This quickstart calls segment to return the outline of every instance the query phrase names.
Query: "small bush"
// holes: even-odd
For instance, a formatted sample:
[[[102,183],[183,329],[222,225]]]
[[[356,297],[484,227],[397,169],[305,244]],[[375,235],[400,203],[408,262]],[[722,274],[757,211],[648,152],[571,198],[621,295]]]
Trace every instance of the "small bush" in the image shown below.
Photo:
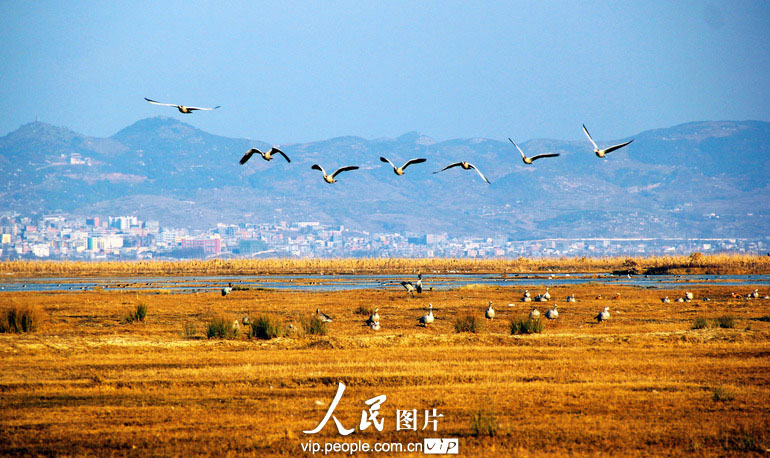
[[[253,337],[266,340],[282,336],[283,334],[283,327],[281,323],[277,318],[268,315],[264,315],[257,318],[250,326],[249,337]]]
[[[465,316],[457,319],[454,325],[456,332],[460,333],[463,332],[468,332],[475,333],[481,330],[482,324],[481,319],[470,315]]]
[[[216,317],[207,324],[206,334],[207,338],[218,338],[222,339],[227,338],[227,339],[236,337],[239,331],[233,327],[233,321],[223,317]]]
[[[33,332],[37,330],[42,320],[42,313],[38,308],[34,307],[24,306],[20,307],[14,306],[2,312],[0,316],[0,333],[12,333]]]
[[[726,389],[720,386],[718,386],[712,390],[713,392],[713,400],[717,402],[732,401],[735,397],[733,393]]]
[[[755,430],[750,430],[744,427],[740,427],[738,430],[727,433],[724,434],[724,448],[727,449],[737,450],[743,452],[756,452],[761,453],[766,452],[767,447],[765,434]]]
[[[327,334],[328,330],[325,322],[321,321],[317,316],[315,316],[307,322],[304,318],[301,322],[302,328],[305,334],[316,335],[320,335],[322,336]]]
[[[373,309],[371,307],[367,307],[363,305],[359,305],[359,307],[353,312],[358,315],[368,316],[372,314],[373,313]]]
[[[520,334],[524,334],[541,333],[544,328],[544,323],[539,319],[534,319],[528,318],[520,318],[511,322],[510,329],[512,335]]]
[[[473,435],[477,437],[484,436],[494,437],[497,432],[497,422],[496,418],[493,414],[479,410],[471,417],[471,430]]]
[[[134,312],[128,314],[123,320],[126,323],[131,323],[135,321],[140,321],[144,322],[147,315],[148,307],[146,304],[138,304]]]
[[[708,328],[708,322],[705,318],[701,317],[698,318],[697,317],[693,325],[693,329],[701,329]]]
[[[734,328],[736,324],[735,318],[730,316],[722,316],[717,318],[714,322],[714,327],[727,328]]]
[[[184,337],[189,339],[194,338],[196,337],[197,333],[197,328],[194,322],[186,322],[184,328]]]

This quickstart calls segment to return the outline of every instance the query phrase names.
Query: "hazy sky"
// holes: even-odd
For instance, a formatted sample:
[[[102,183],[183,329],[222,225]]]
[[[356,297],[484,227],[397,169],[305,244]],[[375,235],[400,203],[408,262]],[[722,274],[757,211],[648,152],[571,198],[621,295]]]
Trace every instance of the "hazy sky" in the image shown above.
[[[108,2],[0,1],[0,104],[0,136],[35,118],[93,136],[107,136],[140,119],[156,115],[174,116],[212,133],[282,143],[318,140],[337,136],[394,137],[414,129],[440,140],[461,137],[582,139],[581,123],[587,123],[596,139],[616,139],[641,131],[696,120],[770,120],[770,1],[604,1],[450,2],[446,1],[254,2]],[[187,115],[146,103],[143,97],[175,103],[223,108]]]

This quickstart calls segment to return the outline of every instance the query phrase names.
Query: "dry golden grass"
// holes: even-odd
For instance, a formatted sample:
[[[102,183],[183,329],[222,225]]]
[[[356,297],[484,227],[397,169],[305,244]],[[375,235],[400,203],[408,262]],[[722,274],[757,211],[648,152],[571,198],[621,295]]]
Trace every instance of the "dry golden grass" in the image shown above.
[[[694,253],[689,256],[615,257],[484,259],[432,258],[417,259],[397,258],[327,259],[201,260],[179,261],[94,262],[48,261],[20,261],[0,262],[0,273],[33,276],[63,276],[67,275],[86,276],[132,275],[232,275],[319,274],[415,273],[420,270],[426,273],[551,272],[606,272],[631,270],[640,273],[667,273],[684,274],[688,273],[727,274],[770,274],[770,256],[739,255],[735,254],[709,255]]]
[[[0,307],[24,303],[44,309],[47,317],[36,333],[0,336],[0,455],[300,455],[302,442],[349,440],[411,442],[427,437],[458,437],[463,455],[728,455],[758,452],[770,446],[770,301],[735,299],[729,294],[734,288],[722,285],[694,288],[696,302],[662,304],[661,296],[680,297],[685,289],[657,290],[591,284],[574,287],[551,287],[551,294],[559,304],[560,319],[546,323],[543,334],[510,336],[509,320],[526,314],[533,304],[518,302],[524,287],[480,287],[428,292],[411,299],[399,291],[372,290],[319,293],[268,291],[235,291],[225,299],[218,292],[195,294],[164,294],[116,292],[42,293],[0,293]],[[216,315],[236,319],[269,315],[295,325],[313,315],[317,307],[335,318],[326,337],[291,335],[266,341],[242,336],[231,340],[204,339],[205,324]],[[386,422],[382,433],[368,431],[341,438],[331,420],[322,432],[312,437],[301,432],[315,427],[326,411],[340,380],[349,386],[335,414],[347,428],[358,424],[365,400],[383,393],[388,396],[380,411]],[[395,431],[395,409],[435,409],[442,414],[436,433]],[[455,319],[471,314],[481,317],[490,299],[498,315],[477,333],[455,333]],[[726,314],[736,318],[736,328],[691,329],[697,316],[711,321]],[[375,333],[365,326],[359,308],[379,307],[383,330]],[[494,436],[474,431],[470,421],[480,413],[494,420]],[[140,303],[149,305],[145,322],[124,323],[122,319]],[[424,329],[416,324],[429,302],[434,305],[435,323]],[[594,317],[606,304],[611,307],[611,321],[596,325]],[[185,337],[186,324],[194,323],[198,335]],[[563,301],[569,292],[577,295],[577,304]],[[747,286],[736,291],[746,294],[755,287]],[[538,303],[541,312],[553,304]]]

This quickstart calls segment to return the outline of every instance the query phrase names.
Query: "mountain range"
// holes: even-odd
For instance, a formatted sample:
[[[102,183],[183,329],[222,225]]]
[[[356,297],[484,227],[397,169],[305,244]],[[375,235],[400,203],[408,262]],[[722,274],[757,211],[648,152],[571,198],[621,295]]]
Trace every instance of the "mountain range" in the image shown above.
[[[270,148],[266,142],[213,135],[173,118],[155,117],[137,121],[108,138],[96,138],[40,122],[28,123],[0,139],[0,211],[17,211],[23,214],[59,212],[82,215],[134,215],[172,227],[211,228],[217,223],[311,221],[374,232],[447,233],[451,235],[504,236],[511,239],[615,237],[768,237],[770,206],[770,123],[757,121],[723,121],[695,122],[637,133],[632,144],[601,159],[596,157],[588,140],[534,139],[518,143],[528,156],[554,151],[562,156],[525,165],[509,141],[479,138],[437,141],[414,131],[393,139],[367,139],[349,136],[308,143],[279,145],[292,160],[289,164],[280,156],[267,163],[256,155],[245,165],[238,165],[239,158],[251,147]],[[358,165],[361,169],[337,175],[338,183],[328,184],[310,166],[316,162],[329,171],[345,165]],[[426,157],[428,162],[410,166],[403,177],[395,175],[392,168],[378,160],[383,155],[398,165],[413,157]],[[432,174],[450,163],[463,160],[473,163],[491,180],[485,184],[476,173],[458,168]],[[627,139],[600,139],[599,128],[588,125],[601,148]]]

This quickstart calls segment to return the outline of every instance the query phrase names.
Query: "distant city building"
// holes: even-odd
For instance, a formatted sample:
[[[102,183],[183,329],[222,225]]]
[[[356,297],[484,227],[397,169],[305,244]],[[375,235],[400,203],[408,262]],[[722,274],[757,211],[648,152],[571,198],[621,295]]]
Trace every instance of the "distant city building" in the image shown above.
[[[211,254],[216,255],[220,254],[221,250],[221,238],[213,238],[209,239],[181,239],[181,248],[185,249],[196,248],[200,248],[206,254]]]

